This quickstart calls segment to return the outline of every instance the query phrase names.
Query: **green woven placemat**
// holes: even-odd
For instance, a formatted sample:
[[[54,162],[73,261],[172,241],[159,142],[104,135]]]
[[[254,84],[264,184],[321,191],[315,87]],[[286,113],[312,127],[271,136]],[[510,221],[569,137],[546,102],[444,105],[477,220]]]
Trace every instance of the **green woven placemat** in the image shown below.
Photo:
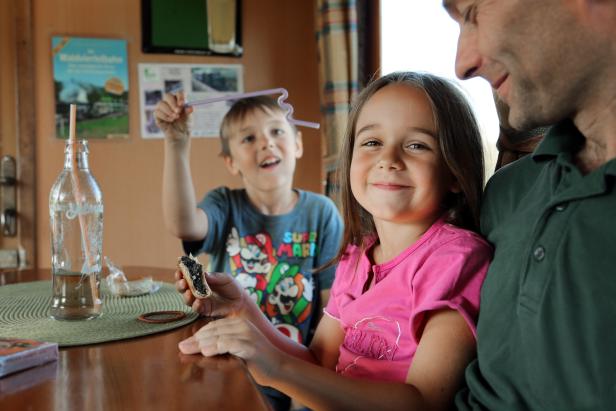
[[[176,328],[193,322],[199,316],[185,305],[180,295],[171,284],[162,283],[162,287],[153,294],[136,297],[115,297],[104,292],[102,315],[98,318],[81,321],[60,321],[52,319],[49,315],[52,289],[50,280],[0,286],[0,337],[33,339],[58,343],[62,347],[98,343],[130,338],[152,334]],[[186,316],[182,320],[159,324],[144,323],[136,318],[148,312],[174,310],[186,312]]]

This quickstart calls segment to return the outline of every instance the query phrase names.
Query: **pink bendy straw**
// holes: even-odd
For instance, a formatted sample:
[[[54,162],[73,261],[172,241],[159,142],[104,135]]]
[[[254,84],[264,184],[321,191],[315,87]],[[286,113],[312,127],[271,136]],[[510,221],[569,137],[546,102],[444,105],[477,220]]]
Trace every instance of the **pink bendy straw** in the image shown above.
[[[294,110],[291,104],[284,102],[288,97],[288,91],[284,88],[277,88],[273,89],[270,89],[252,92],[232,94],[187,102],[185,106],[191,107],[230,100],[238,100],[244,98],[275,94],[282,94],[277,100],[278,105],[287,113],[286,116],[290,123],[299,126],[307,127],[317,129],[321,128],[319,123],[297,120],[292,117]]]

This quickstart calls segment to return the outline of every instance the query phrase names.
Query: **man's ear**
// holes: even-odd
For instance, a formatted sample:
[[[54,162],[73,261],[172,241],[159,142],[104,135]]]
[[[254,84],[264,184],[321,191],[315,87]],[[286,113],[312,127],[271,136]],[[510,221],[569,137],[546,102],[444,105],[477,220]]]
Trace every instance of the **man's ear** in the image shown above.
[[[227,168],[231,175],[235,176],[239,175],[240,171],[235,165],[234,162],[233,157],[230,155],[223,155],[223,160]]]
[[[295,138],[296,146],[296,150],[295,157],[298,159],[302,157],[303,153],[303,144],[302,135],[301,131],[297,131]]]

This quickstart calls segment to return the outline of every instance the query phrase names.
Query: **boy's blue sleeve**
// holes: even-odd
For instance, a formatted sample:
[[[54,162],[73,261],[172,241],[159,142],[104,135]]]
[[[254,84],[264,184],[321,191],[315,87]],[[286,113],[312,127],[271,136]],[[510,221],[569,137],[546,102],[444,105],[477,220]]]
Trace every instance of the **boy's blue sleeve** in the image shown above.
[[[325,205],[323,209],[323,214],[321,222],[321,229],[319,245],[319,254],[317,260],[317,267],[321,266],[327,263],[338,254],[343,232],[343,223],[337,208],[331,199],[325,197]],[[329,267],[322,271],[318,272],[320,286],[321,290],[326,290],[331,288],[335,275],[336,265]]]
[[[186,254],[192,253],[193,255],[197,255],[203,252],[208,253],[212,253],[220,246],[221,241],[223,245],[226,240],[225,231],[229,219],[230,207],[230,190],[226,187],[219,187],[207,193],[201,202],[198,203],[197,207],[202,209],[206,213],[208,220],[208,232],[204,239],[192,241],[182,241],[183,248]]]

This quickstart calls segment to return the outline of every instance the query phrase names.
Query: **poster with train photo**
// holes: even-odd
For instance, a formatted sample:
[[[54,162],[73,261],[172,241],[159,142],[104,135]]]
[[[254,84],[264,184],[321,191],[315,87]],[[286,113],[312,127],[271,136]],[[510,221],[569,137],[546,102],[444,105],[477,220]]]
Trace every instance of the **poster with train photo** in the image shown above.
[[[61,36],[53,36],[51,45],[53,64],[56,138],[66,139],[68,134],[69,104],[77,104],[77,137],[87,139],[126,138],[129,132],[128,107],[128,70],[126,41],[119,39],[107,39]]]

